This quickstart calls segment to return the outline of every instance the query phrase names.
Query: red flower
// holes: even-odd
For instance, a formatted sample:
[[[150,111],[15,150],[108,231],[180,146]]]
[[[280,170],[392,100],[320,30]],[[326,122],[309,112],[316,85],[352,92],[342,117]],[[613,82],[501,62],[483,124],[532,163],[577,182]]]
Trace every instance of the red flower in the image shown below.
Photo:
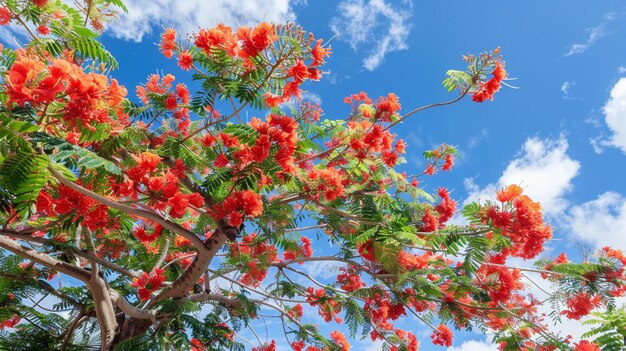
[[[12,328],[19,323],[21,319],[22,318],[17,315],[15,315],[10,318],[6,320],[0,322],[0,330],[2,330],[5,328]]]
[[[145,171],[151,173],[155,171],[157,166],[161,163],[161,157],[156,154],[148,152],[144,152],[138,157],[134,157],[135,160],[139,162],[139,167]]]
[[[592,310],[600,305],[600,297],[601,296],[597,295],[592,298],[588,293],[584,292],[575,295],[567,300],[566,303],[569,309],[561,311],[561,314],[565,316],[570,319],[574,319],[578,320],[582,317],[588,315]]]
[[[295,82],[299,84],[309,77],[309,72],[307,67],[303,60],[298,60],[296,64],[293,66],[289,68],[288,73],[294,80]]]
[[[142,301],[149,299],[153,291],[159,290],[167,278],[164,274],[164,269],[160,268],[156,268],[148,275],[147,273],[143,272],[139,278],[134,278],[131,284],[132,287],[138,288],[138,295]]]
[[[276,347],[275,340],[272,340],[270,344],[265,344],[260,347],[258,347],[252,348],[252,351],[276,351]]]
[[[193,57],[190,53],[186,52],[181,52],[178,56],[178,60],[177,62],[179,67],[184,70],[190,70],[193,64]]]
[[[282,96],[276,95],[268,92],[263,95],[264,97],[264,101],[267,107],[273,107],[277,106],[283,102],[283,98]]]
[[[0,7],[0,25],[5,25],[9,23],[11,19],[11,14],[10,10],[6,7],[2,7],[1,9]]]
[[[150,235],[147,234],[144,227],[137,227],[133,232],[133,233],[141,243],[150,243],[156,240],[160,235],[162,231],[162,228],[155,229],[153,233]]]
[[[161,37],[160,49],[167,58],[171,58],[173,54],[173,49],[175,49],[176,30],[172,28],[167,28]]]
[[[424,173],[427,175],[431,175],[435,174],[436,170],[435,166],[431,164],[429,164],[425,170]]]
[[[582,340],[578,343],[574,343],[575,349],[573,350],[578,351],[601,351],[601,349],[594,343],[587,340]]]
[[[165,100],[165,108],[170,111],[175,109],[177,106],[178,105],[176,97],[172,94],[170,94]]]
[[[479,86],[477,91],[472,95],[472,100],[476,102],[482,102],[488,99],[493,100],[493,95],[499,90],[501,85],[501,81],[506,78],[507,74],[501,63],[498,60],[495,64],[495,68],[492,73],[493,77],[488,81],[483,83]]]
[[[313,57],[313,61],[310,66],[318,66],[324,63],[324,58],[330,55],[331,51],[330,52],[330,47],[324,48],[321,46],[322,40],[318,39],[315,44],[311,51],[311,53]]]
[[[449,347],[452,345],[453,335],[450,329],[446,325],[442,324],[437,327],[437,329],[432,333],[431,337],[433,344],[438,345]]]
[[[195,338],[192,338],[191,341],[192,350],[190,351],[204,351],[206,350],[206,346],[199,340]]]
[[[422,231],[427,232],[432,232],[438,229],[438,222],[436,217],[431,214],[429,209],[426,209],[424,214],[422,218],[423,228],[422,226]]]
[[[224,153],[221,153],[214,161],[213,163],[215,167],[219,167],[220,168],[226,166],[229,162],[228,158],[226,157]]]
[[[351,347],[343,333],[342,333],[338,331],[334,331],[330,333],[331,337],[336,344],[340,346],[342,351],[348,351]]]
[[[395,152],[390,152],[384,151],[381,156],[383,161],[388,167],[392,167],[396,164],[398,156]]]
[[[454,164],[454,156],[451,154],[447,154],[446,157],[445,162],[441,169],[443,171],[451,170],[451,169]]]
[[[400,139],[396,142],[395,147],[396,152],[403,154],[405,153],[406,145],[406,143],[401,139]]]
[[[188,196],[178,191],[173,197],[168,200],[168,204],[171,208],[170,215],[175,218],[182,218],[184,215],[189,204],[189,200]]]
[[[252,30],[250,38],[253,46],[256,50],[261,51],[266,48],[276,40],[277,40],[277,36],[275,32],[274,28],[272,24],[265,22],[259,24]]]
[[[393,93],[389,93],[386,97],[381,97],[378,101],[375,106],[376,110],[376,119],[385,122],[389,122],[394,114],[402,108],[400,104],[397,96]]]
[[[37,28],[37,32],[43,35],[47,35],[50,34],[50,28],[43,24]]]

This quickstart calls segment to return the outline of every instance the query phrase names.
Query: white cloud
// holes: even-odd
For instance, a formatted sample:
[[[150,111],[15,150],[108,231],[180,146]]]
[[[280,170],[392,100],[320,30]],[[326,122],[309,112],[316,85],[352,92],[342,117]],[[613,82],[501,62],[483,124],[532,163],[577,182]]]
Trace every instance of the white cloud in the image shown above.
[[[446,350],[449,351],[498,351],[498,345],[494,344],[487,340],[483,341],[473,340],[468,340],[463,342],[460,346],[451,347]]]
[[[181,32],[197,32],[199,27],[207,27],[223,23],[230,25],[245,24],[254,24],[262,21],[277,22],[282,22],[295,19],[293,7],[302,1],[286,0],[267,0],[263,1],[241,0],[188,0],[184,1],[166,0],[147,1],[139,0],[124,1],[129,10],[128,14],[122,13],[119,20],[113,23],[108,30],[114,37],[140,42],[146,34],[150,34],[153,30],[160,31],[161,26],[172,26]]]
[[[575,82],[564,81],[561,87],[561,91],[564,95],[568,95],[569,94],[569,90],[574,84],[575,86]]]
[[[382,350],[382,349],[384,342],[379,340],[375,340],[377,341],[369,342],[366,344],[369,345],[362,350],[364,351],[378,351]]]
[[[302,94],[302,97],[303,101],[309,102],[313,104],[317,104],[321,106],[322,104],[322,98],[317,94],[313,92],[307,91]]]
[[[596,42],[610,33],[607,29],[607,26],[612,22],[616,20],[624,17],[625,13],[609,12],[603,16],[603,21],[599,25],[585,29],[589,33],[586,41],[580,43],[576,43],[570,46],[569,50],[562,56],[569,56],[583,53]]]
[[[541,203],[546,215],[555,215],[567,208],[567,200],[563,197],[572,187],[571,181],[577,174],[580,168],[580,163],[567,155],[568,144],[566,139],[562,136],[555,140],[548,139],[528,138],[524,144],[520,155],[509,163],[496,183],[489,184],[482,188],[475,184],[471,178],[465,180],[465,187],[469,194],[465,202],[466,204],[474,201],[491,199],[495,198],[495,191],[510,184],[516,184],[524,187],[524,193]]]
[[[409,9],[396,9],[383,0],[344,0],[338,6],[339,15],[331,20],[331,28],[340,39],[349,43],[355,51],[365,44],[369,47],[369,52],[363,60],[363,67],[371,71],[377,68],[384,60],[386,54],[395,51],[408,49],[407,39],[412,25],[407,23],[410,16],[411,1],[407,1]]]
[[[597,199],[572,207],[568,215],[565,219],[567,227],[573,236],[588,242],[594,244],[596,249],[606,246],[624,249],[626,248],[626,198],[623,196],[614,192],[607,192],[600,195]]]
[[[11,47],[16,48],[25,44],[30,40],[28,31],[23,26],[13,23],[7,24],[9,25],[0,26],[0,41],[3,45]],[[33,32],[37,31],[29,25],[29,31]]]
[[[614,86],[611,91],[609,100],[606,103],[603,110],[605,117],[605,121],[613,134],[610,140],[606,140],[602,143],[607,146],[613,146],[621,149],[626,154],[626,78],[621,78]]]
[[[621,74],[626,73],[626,67],[624,66],[620,66],[619,68],[618,66],[617,72]]]

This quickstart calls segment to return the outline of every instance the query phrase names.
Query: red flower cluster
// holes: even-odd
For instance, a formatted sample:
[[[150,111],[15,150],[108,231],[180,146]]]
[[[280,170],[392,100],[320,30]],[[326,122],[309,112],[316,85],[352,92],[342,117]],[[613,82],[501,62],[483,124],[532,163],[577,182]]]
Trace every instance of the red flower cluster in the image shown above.
[[[90,231],[94,232],[99,229],[112,228],[118,227],[114,220],[108,216],[108,207],[100,204],[94,200],[62,184],[58,188],[56,200],[45,190],[40,192],[36,201],[36,207],[38,212],[50,216],[64,215],[73,212],[75,219],[82,218],[81,224],[87,227]]]
[[[114,129],[121,128],[120,124],[110,119],[109,110],[116,111],[119,121],[126,121],[126,116],[122,110],[120,103],[127,94],[127,90],[112,79],[110,86],[107,76],[94,73],[87,73],[77,64],[61,59],[55,59],[49,64],[38,59],[30,57],[22,51],[18,51],[18,57],[11,67],[7,72],[7,93],[9,97],[8,103],[13,103],[23,106],[27,103],[34,105],[49,104],[54,101],[67,101],[63,113],[63,120],[70,125],[66,132],[81,133],[83,128],[87,128],[92,131],[97,130],[94,125],[107,123]]]
[[[149,275],[145,272],[138,278],[134,278],[131,284],[132,287],[138,288],[138,294],[140,299],[144,301],[150,298],[152,292],[159,290],[162,286],[166,279],[166,277],[164,273],[164,269],[160,268],[155,268]]]
[[[5,328],[12,328],[19,323],[21,319],[22,318],[17,315],[15,315],[11,317],[10,318],[0,322],[0,330],[2,330]]]
[[[433,344],[438,345],[449,347],[452,345],[453,339],[453,335],[451,330],[445,325],[441,323],[437,328],[431,335],[431,337]]]
[[[578,320],[584,316],[588,315],[593,309],[599,307],[601,303],[601,298],[598,294],[592,297],[586,292],[581,292],[569,298],[566,302],[568,309],[561,311],[561,314],[565,316],[570,319],[574,319]]]
[[[307,237],[300,237],[302,244],[297,251],[291,250],[286,250],[283,254],[283,259],[287,261],[295,259],[299,257],[311,257],[312,255],[311,240]]]
[[[192,348],[191,351],[205,351],[206,349],[206,345],[205,345],[199,340],[195,338],[192,338],[191,340],[191,344]]]
[[[306,290],[306,301],[312,306],[318,306],[318,312],[320,316],[325,320],[323,321],[329,322],[334,319],[338,323],[342,323],[342,319],[337,315],[343,310],[339,302],[331,297],[326,295],[326,291],[321,288],[316,290],[312,287],[308,287]]]
[[[242,238],[240,243],[235,243],[230,246],[230,253],[233,258],[239,258],[243,255],[246,256],[245,260],[248,261],[247,266],[242,269],[243,274],[240,280],[243,284],[249,285],[253,287],[258,287],[266,276],[269,265],[277,261],[278,255],[276,247],[265,242],[255,241],[257,235],[253,233]]]
[[[377,121],[386,122],[391,122],[393,117],[401,108],[398,97],[393,93],[389,93],[386,97],[382,97],[376,102],[375,106],[376,110],[375,117]]]
[[[304,349],[306,345],[305,345],[304,341],[295,341],[297,342],[292,342],[291,346],[294,351],[323,351],[325,351],[320,348],[313,346],[309,346],[305,349],[307,350]]]
[[[450,198],[449,191],[445,188],[438,188],[438,193],[442,200],[435,208],[439,216],[438,222],[441,229],[447,221],[453,216],[456,209],[456,201]]]
[[[161,157],[155,154],[149,152],[145,152],[139,155],[131,155],[137,165],[128,169],[126,173],[129,179],[122,184],[118,184],[114,183],[114,188],[118,196],[129,196],[133,198],[137,198],[137,193],[146,193],[152,195],[151,205],[156,209],[163,210],[168,206],[170,207],[169,215],[175,218],[182,218],[185,214],[190,205],[200,209],[204,204],[204,198],[198,193],[185,194],[180,191],[178,177],[184,173],[184,166],[180,160],[178,160],[174,169],[167,168],[158,174],[157,170],[161,164]]]
[[[267,343],[259,347],[252,348],[252,351],[276,351],[276,345],[275,340],[272,340],[270,344],[267,344]]]
[[[337,281],[340,285],[342,289],[348,292],[352,292],[357,290],[366,286],[366,284],[362,281],[358,271],[355,267],[351,266],[349,268],[341,267],[340,269],[341,273],[337,277]]]
[[[334,331],[330,333],[330,335],[333,340],[341,349],[341,351],[349,351],[351,347],[346,338],[344,334],[338,331]]]
[[[504,250],[504,253],[513,256],[529,259],[535,257],[542,251],[544,243],[552,237],[552,231],[550,227],[543,223],[543,218],[540,205],[521,193],[521,188],[515,185],[512,185],[498,192],[498,198],[500,201],[513,202],[513,208],[510,210],[493,206],[489,207],[484,217],[485,221],[490,220],[493,226],[502,230],[502,235],[509,237],[513,243],[512,247]]]
[[[498,306],[501,303],[509,303],[514,291],[522,289],[525,285],[520,281],[521,277],[521,272],[516,269],[512,270],[508,268],[491,264],[485,264],[480,267],[476,274],[476,278],[474,282],[477,286],[481,287],[487,291],[490,297],[489,304],[494,307]]]
[[[145,227],[138,227],[133,230],[133,233],[135,236],[140,242],[145,244],[150,243],[154,241],[159,238],[162,233],[162,229],[163,229],[160,225],[156,225],[154,230],[152,234],[150,234],[150,235],[146,233]]]
[[[407,314],[403,303],[399,302],[393,303],[387,291],[381,291],[373,294],[372,297],[366,299],[365,301],[363,310],[370,315],[372,321],[379,329],[386,330],[392,330],[394,327],[390,321],[394,321]]]
[[[332,201],[344,195],[344,184],[346,184],[348,180],[344,178],[344,174],[343,170],[339,170],[327,167],[322,169],[312,169],[307,174],[308,185],[307,186],[308,190],[312,192],[312,198],[319,199],[323,194],[325,201]]]
[[[400,329],[396,329],[394,332],[398,338],[402,339],[405,344],[407,351],[418,351],[419,347],[419,343],[416,336],[412,333]],[[392,345],[389,350],[392,351],[399,351],[400,349],[397,345]]]
[[[493,100],[493,95],[500,89],[501,85],[501,81],[506,78],[507,74],[501,62],[496,60],[495,64],[495,68],[492,73],[493,77],[489,80],[481,84],[476,92],[474,92],[472,96],[472,100],[476,102],[482,102],[488,99]]]
[[[574,350],[577,351],[601,351],[603,350],[594,343],[587,340],[582,340],[578,343],[574,343]]]
[[[267,91],[264,95],[265,101],[267,107],[275,107],[281,103],[286,102],[292,97],[296,97],[300,98],[300,85],[307,79],[316,81],[320,80],[322,72],[317,67],[324,63],[324,58],[330,54],[330,49],[321,47],[321,40],[317,40],[314,46],[311,50],[312,62],[307,66],[303,59],[298,59],[294,65],[288,68],[286,72],[288,77],[290,77],[294,80],[287,81],[282,90],[282,94],[278,95]]]
[[[176,46],[176,30],[172,28],[167,28],[161,36],[160,50],[167,58],[171,58],[173,55],[173,51]]]
[[[216,219],[228,218],[228,225],[239,228],[243,222],[244,216],[253,217],[257,217],[261,215],[263,211],[263,203],[260,195],[251,190],[244,190],[242,191],[235,191],[224,200],[221,204],[217,205],[213,212]]]
[[[10,10],[6,7],[1,7],[0,10],[0,25],[5,25],[9,23],[11,19],[11,14]]]
[[[255,144],[249,149],[244,147],[236,153],[236,157],[244,164],[252,160],[260,163],[269,156],[269,149],[274,144],[279,146],[279,150],[274,157],[276,163],[280,165],[284,172],[293,172],[295,168],[293,161],[293,155],[296,149],[298,138],[297,132],[298,124],[292,117],[274,114],[270,114],[263,123],[258,117],[251,120],[250,124],[260,135]]]
[[[136,94],[141,101],[145,104],[149,104],[152,98],[155,105],[164,107],[166,110],[171,111],[172,116],[178,121],[177,128],[179,134],[186,135],[189,126],[191,122],[189,116],[189,110],[186,106],[190,100],[190,94],[187,87],[183,84],[179,82],[173,90],[173,83],[175,79],[174,75],[168,74],[161,78],[158,74],[151,74],[144,86],[136,86]]]
[[[406,270],[408,271],[412,271],[427,268],[432,257],[433,256],[431,252],[427,252],[421,255],[414,254],[407,252],[403,250],[400,250],[397,255],[398,264]]]

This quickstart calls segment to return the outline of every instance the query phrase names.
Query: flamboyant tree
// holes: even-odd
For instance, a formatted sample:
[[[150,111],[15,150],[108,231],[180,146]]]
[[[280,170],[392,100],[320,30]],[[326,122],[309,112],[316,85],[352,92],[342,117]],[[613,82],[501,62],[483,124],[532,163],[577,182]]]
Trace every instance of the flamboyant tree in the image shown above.
[[[613,323],[589,334],[592,340],[575,340],[550,332],[551,319],[583,317],[593,310],[614,310],[614,297],[625,295],[624,256],[620,250],[605,248],[590,262],[572,264],[563,254],[555,260],[539,260],[537,270],[507,266],[507,258],[533,259],[540,255],[552,232],[542,218],[541,207],[514,184],[497,192],[494,201],[468,205],[462,211],[468,226],[447,225],[458,206],[444,187],[431,194],[419,187],[420,178],[451,169],[457,149],[447,144],[424,153],[428,166],[409,175],[394,170],[403,160],[406,143],[393,134],[393,127],[417,112],[469,98],[479,103],[492,98],[508,75],[498,51],[465,56],[466,71],[449,71],[443,85],[458,95],[452,100],[402,113],[398,97],[392,93],[373,100],[363,92],[344,98],[350,112],[344,119],[323,120],[321,108],[301,100],[301,84],[320,79],[331,48],[295,25],[217,26],[184,36],[166,28],[159,46],[165,56],[178,61],[178,77],[191,77],[197,92],[171,74],[152,75],[135,89],[136,99],[114,79],[117,62],[96,39],[116,9],[126,10],[119,0],[77,1],[73,8],[60,0],[0,1],[0,24],[21,27],[30,38],[17,49],[4,48],[0,58],[0,220],[0,349],[25,350],[241,350],[247,347],[240,335],[266,318],[280,320],[282,339],[263,344],[252,342],[252,350],[274,350],[278,344],[297,351],[350,350],[350,339],[382,340],[388,350],[418,350],[417,329],[430,328],[432,344],[452,346],[454,329],[470,329],[493,333],[502,350],[596,350],[623,347],[622,313],[612,313]],[[523,278],[526,271],[542,273],[541,285],[558,287],[542,302],[527,293]],[[339,267],[332,278],[311,276],[305,265],[332,261]],[[550,316],[537,312],[546,303],[554,310]],[[414,320],[411,330],[402,330],[403,319]],[[257,116],[245,123],[241,116],[247,111]],[[42,299],[53,297],[54,306],[41,306]],[[326,322],[321,331],[315,323]]]

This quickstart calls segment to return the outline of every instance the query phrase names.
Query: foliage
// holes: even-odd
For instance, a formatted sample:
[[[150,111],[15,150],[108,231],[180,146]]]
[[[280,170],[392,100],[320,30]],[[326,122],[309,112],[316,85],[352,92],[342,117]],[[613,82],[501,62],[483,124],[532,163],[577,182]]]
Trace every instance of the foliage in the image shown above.
[[[244,331],[254,332],[267,317],[278,320],[293,351],[347,350],[352,339],[382,340],[385,350],[418,350],[417,332],[400,329],[403,319],[414,319],[430,331],[433,344],[450,347],[454,329],[488,331],[503,350],[623,349],[624,317],[614,299],[625,294],[624,254],[606,247],[590,262],[572,263],[563,254],[555,260],[542,258],[536,269],[511,267],[511,258],[536,259],[553,234],[536,203],[516,184],[497,191],[494,201],[468,204],[461,212],[469,225],[448,225],[458,208],[448,189],[421,189],[420,180],[452,169],[458,149],[446,144],[424,153],[427,168],[408,175],[399,171],[407,144],[392,133],[393,127],[417,112],[458,101],[469,95],[477,103],[493,98],[508,75],[499,50],[466,56],[467,70],[448,70],[443,87],[458,94],[448,102],[428,105],[402,114],[400,100],[393,92],[374,100],[362,92],[344,98],[349,110],[345,120],[324,120],[321,108],[302,100],[302,88],[321,78],[330,47],[293,24],[275,25],[266,23],[235,29],[224,25],[203,29],[182,41],[174,29],[165,29],[159,45],[164,56],[173,58],[198,91],[192,94],[188,86],[172,74],[152,75],[135,89],[136,99],[112,77],[118,62],[97,39],[105,20],[114,18],[115,10],[127,11],[119,0],[78,1],[72,6],[59,0],[2,1],[0,25],[24,26],[30,40],[19,49],[3,49],[0,58],[0,221],[0,349],[85,350],[245,350]],[[579,319],[591,313],[589,340],[573,342],[550,331],[546,320]],[[524,273],[537,273],[555,288],[543,302],[528,294]],[[328,325],[347,332],[320,330],[305,309],[316,312]],[[317,263],[334,267],[316,277],[308,267]],[[275,350],[277,342],[259,343],[252,350]],[[538,310],[543,305],[553,309],[546,319]],[[244,113],[262,116],[243,122]]]

